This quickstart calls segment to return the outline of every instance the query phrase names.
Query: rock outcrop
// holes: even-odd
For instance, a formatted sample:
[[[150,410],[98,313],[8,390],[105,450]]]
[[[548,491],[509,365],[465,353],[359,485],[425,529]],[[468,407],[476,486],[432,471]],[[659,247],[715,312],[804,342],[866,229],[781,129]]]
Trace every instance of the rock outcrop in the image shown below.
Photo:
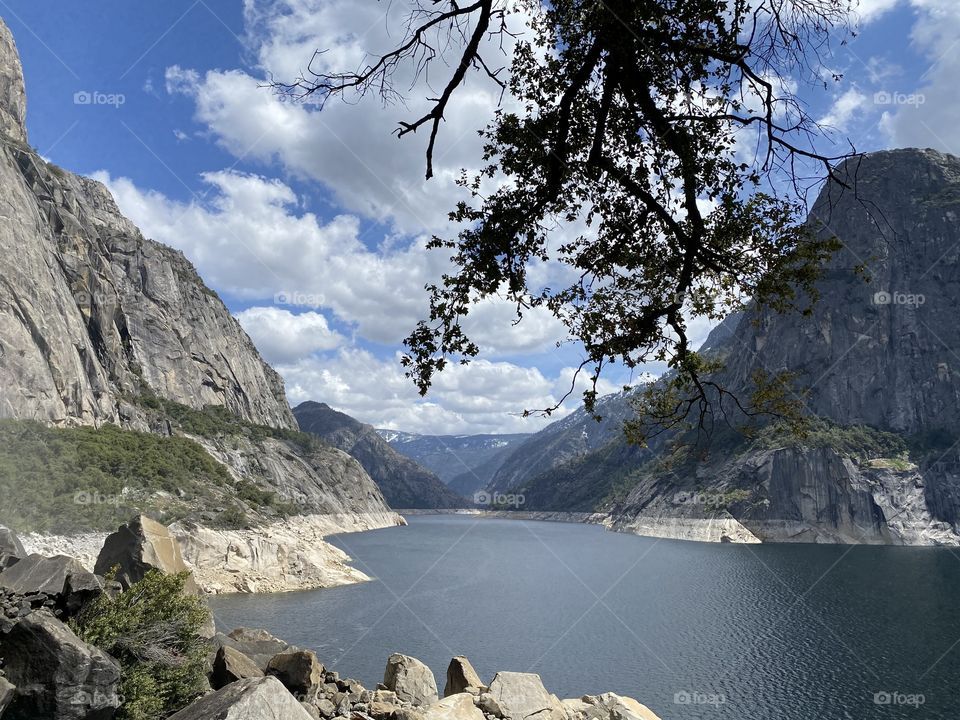
[[[452,491],[435,475],[392,448],[372,426],[364,424],[343,413],[334,410],[323,403],[305,402],[293,409],[301,430],[318,437],[356,458],[380,488],[392,508],[453,508],[468,506],[467,501]]]
[[[4,636],[0,636],[0,654],[4,659],[4,671],[9,682],[16,686],[12,702],[4,715],[4,720],[37,720],[41,718],[55,718],[59,720],[110,720],[121,701],[118,689],[120,667],[106,654],[80,640],[68,627],[43,609],[22,619]]]
[[[94,573],[106,575],[116,569],[116,579],[125,590],[143,578],[151,570],[158,570],[166,574],[174,574],[190,571],[183,559],[178,541],[165,526],[143,515],[139,515],[131,521],[123,525],[114,533],[107,537],[96,563]],[[184,586],[188,592],[199,593],[199,588],[191,575]]]
[[[58,595],[63,594],[69,577],[74,574],[81,575],[86,573],[85,568],[75,559],[65,556],[45,557],[40,555],[32,554],[23,559],[15,565],[0,573],[0,587],[22,594],[35,594]]]
[[[772,541],[960,545],[960,455],[956,450],[960,412],[960,369],[952,349],[960,345],[953,298],[960,296],[960,224],[960,159],[930,150],[896,150],[874,153],[848,161],[835,171],[849,186],[828,182],[810,213],[810,227],[822,236],[837,237],[843,246],[827,264],[817,286],[819,297],[809,314],[776,312],[753,304],[715,329],[703,349],[727,365],[713,380],[740,398],[752,395],[757,370],[772,375],[789,371],[797,395],[817,422],[817,431],[804,441],[770,434],[754,439],[727,436],[714,439],[707,453],[698,448],[697,459],[662,461],[670,436],[662,436],[647,452],[628,446],[620,432],[623,419],[630,416],[629,396],[607,397],[600,406],[605,422],[597,424],[580,411],[528,439],[504,463],[490,487],[501,492],[523,494],[525,511],[607,512],[610,528],[641,534],[697,540],[743,542]]]
[[[201,446],[226,472],[221,483],[177,493],[166,487],[148,487],[108,500],[136,511],[170,508],[198,528],[280,526],[291,516],[337,515],[333,524],[343,531],[401,523],[363,468],[342,452],[318,442],[306,443],[289,408],[280,376],[263,361],[252,342],[217,295],[208,288],[182,253],[148,239],[124,216],[103,184],[73,174],[43,160],[26,142],[24,76],[10,31],[0,20],[0,186],[4,199],[4,220],[0,228],[0,419],[35,421],[66,430],[112,426],[164,436],[184,436]],[[88,525],[73,502],[71,532],[101,531],[109,505],[90,506]],[[292,576],[274,577],[267,571],[262,587],[305,588],[324,581],[319,569],[294,583]],[[0,478],[0,486],[15,489],[13,503],[28,503],[32,492],[15,478]],[[218,561],[231,553],[231,539],[207,537],[194,546],[216,547]],[[326,553],[336,561],[326,574],[352,581],[335,552]],[[239,575],[229,590],[242,590],[248,579]],[[70,502],[68,498],[48,498],[50,508]],[[7,512],[0,504],[0,522],[18,516]],[[199,550],[191,560],[204,563],[208,556]],[[96,486],[80,490],[95,497]],[[355,527],[348,527],[348,518],[358,518]],[[52,539],[69,545],[69,538]]]

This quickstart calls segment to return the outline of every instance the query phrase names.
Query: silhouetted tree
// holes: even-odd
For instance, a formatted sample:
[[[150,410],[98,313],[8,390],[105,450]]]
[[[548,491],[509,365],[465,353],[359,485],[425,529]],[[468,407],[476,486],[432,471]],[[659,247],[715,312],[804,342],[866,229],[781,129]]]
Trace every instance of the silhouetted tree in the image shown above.
[[[821,265],[839,245],[804,226],[805,196],[842,157],[817,150],[824,133],[797,94],[797,82],[824,88],[833,76],[824,62],[836,37],[850,34],[851,0],[481,0],[414,0],[401,43],[357,73],[308,73],[279,91],[324,100],[349,93],[379,92],[386,101],[403,96],[391,82],[400,64],[411,63],[418,77],[433,65],[452,37],[460,61],[446,65],[446,82],[424,115],[399,122],[398,136],[427,131],[426,176],[430,178],[445,111],[469,71],[489,76],[509,99],[486,125],[483,171],[461,179],[474,200],[458,204],[450,218],[462,228],[455,238],[434,237],[432,246],[450,250],[456,270],[428,287],[432,312],[406,339],[408,373],[423,394],[451,359],[466,362],[479,352],[460,324],[479,300],[496,294],[515,302],[519,319],[530,308],[547,307],[586,349],[583,365],[594,381],[584,400],[591,409],[603,366],[618,361],[629,367],[664,360],[675,372],[642,409],[661,428],[683,423],[692,413],[699,427],[727,401],[743,413],[790,413],[776,389],[783,379],[757,377],[757,391],[739,399],[710,379],[714,367],[691,348],[687,327],[692,316],[720,319],[749,297],[783,311],[801,309],[815,296],[813,284]],[[528,273],[530,261],[557,261],[577,270],[578,280],[562,288],[532,287]],[[559,246],[549,243],[553,230],[584,219],[587,231]],[[503,68],[484,55],[510,37],[514,50]],[[501,179],[485,192],[485,179]]]

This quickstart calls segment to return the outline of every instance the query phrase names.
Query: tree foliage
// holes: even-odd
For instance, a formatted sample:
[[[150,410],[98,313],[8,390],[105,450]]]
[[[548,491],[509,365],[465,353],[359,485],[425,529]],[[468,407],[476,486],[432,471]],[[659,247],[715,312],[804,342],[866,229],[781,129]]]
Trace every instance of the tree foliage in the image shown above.
[[[584,400],[592,409],[600,371],[613,362],[630,368],[663,361],[675,372],[666,399],[655,400],[654,424],[670,427],[692,414],[697,425],[726,401],[748,415],[770,411],[776,400],[757,406],[710,383],[687,330],[692,318],[720,319],[748,298],[782,311],[809,310],[819,269],[839,245],[835,239],[804,224],[806,193],[827,174],[841,158],[817,151],[823,132],[796,93],[795,80],[820,83],[831,74],[823,62],[832,38],[849,32],[850,0],[481,0],[467,4],[451,0],[413,0],[403,41],[356,73],[308,73],[280,91],[322,99],[375,92],[389,101],[401,96],[391,80],[404,62],[423,75],[444,54],[438,44],[453,41],[462,49],[425,115],[399,122],[399,137],[427,128],[426,175],[430,179],[445,110],[471,71],[497,82],[506,99],[484,130],[483,169],[460,180],[473,199],[460,203],[449,216],[460,232],[453,238],[435,237],[430,245],[450,252],[454,270],[429,287],[430,315],[407,337],[404,364],[422,394],[450,361],[466,362],[480,352],[461,324],[478,302],[493,295],[511,300],[520,319],[533,308],[546,308],[566,325],[569,340],[581,343],[593,383]],[[556,287],[537,286],[529,271],[534,263],[553,263],[563,281]],[[502,69],[490,54],[497,40],[513,48]],[[766,394],[777,381],[766,380]]]
[[[116,717],[120,720],[161,720],[186,706],[202,693],[206,687],[205,662],[207,645],[198,632],[209,619],[209,611],[200,598],[183,591],[188,572],[169,576],[157,570],[150,570],[144,578],[113,598],[105,593],[87,606],[69,623],[80,638],[104,650],[120,663],[122,672],[120,691],[123,701]]]

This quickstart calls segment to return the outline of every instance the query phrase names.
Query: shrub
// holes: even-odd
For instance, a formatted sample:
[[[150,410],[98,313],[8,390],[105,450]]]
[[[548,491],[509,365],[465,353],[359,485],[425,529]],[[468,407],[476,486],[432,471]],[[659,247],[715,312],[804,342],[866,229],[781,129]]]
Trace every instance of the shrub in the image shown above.
[[[107,652],[120,663],[122,672],[120,691],[124,699],[116,716],[117,720],[160,720],[185,707],[205,690],[205,666],[206,642],[197,634],[209,618],[209,611],[200,598],[186,593],[183,586],[190,573],[168,575],[152,569],[143,579],[113,598],[104,595],[88,605],[70,624],[79,637]]]

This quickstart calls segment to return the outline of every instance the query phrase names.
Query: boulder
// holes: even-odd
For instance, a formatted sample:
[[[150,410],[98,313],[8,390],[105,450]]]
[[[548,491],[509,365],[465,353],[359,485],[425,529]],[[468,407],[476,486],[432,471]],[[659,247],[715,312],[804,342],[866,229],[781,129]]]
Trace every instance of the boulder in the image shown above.
[[[117,531],[107,537],[95,565],[95,573],[106,576],[115,566],[119,568],[115,579],[126,589],[141,579],[153,568],[168,574],[175,574],[189,570],[183,559],[180,547],[176,539],[165,526],[143,515],[139,515],[128,523],[119,527]],[[191,574],[184,589],[195,594],[201,593]]]
[[[30,554],[12,566],[0,572],[0,586],[17,593],[26,595],[41,593],[52,597],[63,596],[67,579],[72,574],[86,573],[84,567],[75,559],[62,555],[47,557],[37,554]]]
[[[16,687],[8,681],[7,681],[5,677],[0,676],[0,717],[4,716],[4,712],[13,700]]]
[[[586,711],[586,720],[660,720],[658,716],[645,706],[632,698],[618,695],[613,693],[605,693],[598,696],[586,696],[582,698],[583,702],[591,707]]]
[[[509,720],[523,720],[534,715],[538,715],[538,720],[567,720],[566,710],[558,698],[546,691],[539,675],[531,673],[500,672],[494,678],[490,686],[490,694],[501,710],[501,716]]]
[[[4,658],[6,678],[17,688],[12,702],[4,715],[4,720],[36,720],[42,718],[55,718],[59,720],[107,720],[113,716],[121,700],[117,688],[120,678],[120,668],[106,653],[83,642],[65,625],[46,610],[39,610],[20,620],[0,642],[0,654]]]
[[[213,689],[218,690],[227,685],[241,679],[263,677],[264,673],[253,660],[234,648],[222,645],[218,650],[213,663],[211,678],[211,685]]]
[[[104,579],[97,575],[88,572],[72,573],[67,577],[64,590],[65,606],[68,616],[76,615],[85,605],[99,597],[105,592],[106,586]]]
[[[436,681],[431,669],[415,658],[397,653],[390,656],[385,671],[383,685],[389,690],[394,691],[400,700],[416,706],[427,706],[435,703],[439,699]]]
[[[296,698],[276,678],[267,676],[259,678],[247,678],[239,680],[219,690],[204,696],[186,708],[170,716],[169,720],[312,720],[310,715]]]
[[[374,701],[369,704],[369,714],[376,720],[387,720],[393,717],[400,706],[391,703],[376,701]]]
[[[14,532],[5,526],[0,525],[0,570],[15,564],[18,560],[25,558],[27,554],[22,544]]]
[[[570,720],[584,720],[587,714],[593,706],[581,698],[575,698],[573,699],[563,699],[561,702],[565,709]]]
[[[274,656],[268,663],[265,673],[278,678],[285,687],[293,693],[301,697],[315,696],[323,682],[324,676],[324,668],[313,651],[293,649],[289,649]]]
[[[265,630],[240,627],[233,630],[227,635],[217,632],[212,641],[215,648],[225,646],[234,648],[252,660],[261,670],[265,672],[270,660],[278,654],[291,649],[298,649],[275,637]]]
[[[420,709],[409,707],[401,707],[395,712],[393,720],[424,720],[424,712]]]
[[[322,698],[317,700],[315,704],[320,714],[321,715],[326,718],[332,718],[336,716],[336,705],[328,699]]]
[[[461,693],[448,696],[427,708],[424,713],[424,720],[485,720],[483,712],[477,708],[474,702],[474,696],[468,693]]]
[[[468,659],[462,655],[453,658],[448,666],[446,684],[444,690],[444,698],[464,692],[469,688],[480,690],[486,687]]]

